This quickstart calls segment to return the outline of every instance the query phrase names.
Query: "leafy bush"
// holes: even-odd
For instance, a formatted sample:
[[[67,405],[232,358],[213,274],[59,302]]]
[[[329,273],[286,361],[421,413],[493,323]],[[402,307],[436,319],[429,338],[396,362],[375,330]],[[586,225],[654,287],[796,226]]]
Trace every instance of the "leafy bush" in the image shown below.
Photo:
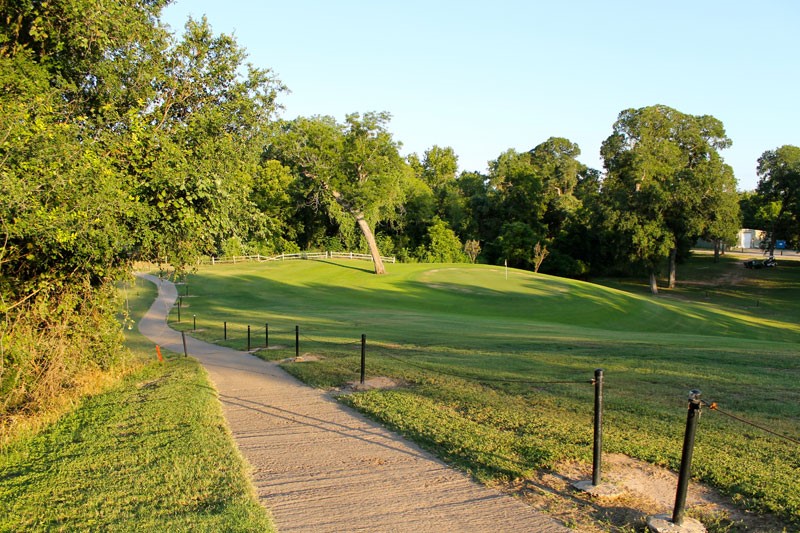
[[[434,217],[434,221],[428,229],[426,243],[416,250],[415,255],[421,262],[434,263],[457,263],[470,262],[463,250],[463,246],[458,237],[448,224],[437,217]]]

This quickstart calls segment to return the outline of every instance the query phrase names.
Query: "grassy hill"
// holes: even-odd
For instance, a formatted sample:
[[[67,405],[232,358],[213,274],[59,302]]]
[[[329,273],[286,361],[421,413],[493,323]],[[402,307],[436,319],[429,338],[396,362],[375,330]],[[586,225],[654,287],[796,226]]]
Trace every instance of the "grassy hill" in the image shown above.
[[[744,289],[742,306],[720,306],[708,301],[688,302],[665,298],[657,299],[594,284],[509,269],[507,280],[503,268],[480,265],[394,265],[386,276],[373,276],[363,263],[341,263],[308,261],[285,264],[251,264],[216,267],[190,280],[191,295],[213,294],[222,299],[209,312],[225,312],[226,303],[236,303],[232,308],[243,307],[242,311],[251,310],[253,319],[268,316],[273,319],[311,321],[329,319],[330,327],[342,329],[358,324],[368,315],[373,330],[392,330],[391,322],[383,329],[380,320],[385,315],[413,320],[423,314],[427,323],[430,315],[462,321],[536,323],[557,329],[562,326],[617,332],[657,334],[696,334],[757,340],[792,341],[800,337],[800,325],[794,317],[800,316],[800,288],[788,289],[776,286],[774,291],[786,293],[779,299],[757,298]],[[758,274],[785,273],[791,266],[777,271],[747,271]],[[200,316],[201,321],[212,317]]]
[[[181,328],[190,330],[195,317],[198,337],[241,349],[246,345],[246,325],[252,326],[251,346],[264,346],[264,323],[269,323],[271,349],[260,354],[276,360],[294,355],[294,326],[300,325],[301,353],[322,356],[320,361],[285,364],[286,369],[315,386],[336,387],[358,378],[360,334],[368,335],[368,375],[388,376],[406,385],[401,388],[348,395],[344,400],[484,480],[523,477],[566,460],[590,461],[592,386],[588,384],[595,368],[603,368],[606,376],[606,449],[676,469],[679,463],[688,389],[699,388],[725,411],[796,438],[800,433],[800,364],[796,345],[800,338],[800,263],[783,263],[778,269],[748,271],[732,258],[716,265],[707,257],[697,257],[682,270],[684,284],[655,298],[634,287],[615,282],[618,288],[481,265],[392,265],[388,276],[373,276],[367,263],[329,262],[256,263],[208,267],[189,278],[189,296],[183,299]],[[773,512],[794,523],[800,522],[800,471],[796,445],[716,412],[702,418],[693,472],[752,510]],[[223,340],[223,320],[228,322],[228,341]]]

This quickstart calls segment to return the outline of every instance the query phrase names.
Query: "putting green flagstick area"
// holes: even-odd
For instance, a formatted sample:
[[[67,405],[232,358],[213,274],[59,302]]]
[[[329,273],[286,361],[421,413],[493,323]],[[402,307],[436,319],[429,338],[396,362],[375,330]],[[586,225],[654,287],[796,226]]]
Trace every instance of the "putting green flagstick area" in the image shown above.
[[[593,387],[589,384],[595,368],[605,369],[605,453],[617,452],[675,469],[679,466],[689,389],[698,388],[724,410],[796,439],[800,432],[800,324],[800,262],[767,271],[746,271],[733,258],[714,265],[710,258],[696,257],[683,270],[685,278],[700,281],[656,298],[593,284],[512,270],[506,279],[502,268],[483,265],[394,264],[386,276],[373,276],[367,263],[319,261],[205,267],[188,278],[190,294],[182,299],[182,323],[172,311],[171,326],[190,332],[202,339],[245,350],[247,325],[251,326],[251,348],[264,347],[265,324],[269,323],[270,349],[258,354],[278,361],[295,356],[295,326],[300,325],[300,354],[320,356],[318,360],[283,363],[284,368],[313,386],[334,388],[359,380],[360,334],[367,334],[367,376],[386,376],[402,384],[400,388],[343,395],[341,399],[485,481],[516,479],[566,460],[591,461]],[[776,514],[788,524],[800,525],[800,466],[798,446],[706,409],[700,422],[693,464],[694,476],[713,485],[746,509]],[[227,340],[223,340],[223,322],[227,322]]]
[[[215,392],[197,361],[163,351],[166,361],[156,364],[154,346],[137,331],[135,325],[155,298],[156,290],[152,284],[137,280],[135,287],[126,289],[132,319],[125,321],[127,343],[139,360],[149,360],[111,391],[86,399],[77,409],[34,437],[13,443],[0,453],[0,531],[87,530],[144,531],[274,531],[271,519],[255,498],[239,454],[228,431]]]

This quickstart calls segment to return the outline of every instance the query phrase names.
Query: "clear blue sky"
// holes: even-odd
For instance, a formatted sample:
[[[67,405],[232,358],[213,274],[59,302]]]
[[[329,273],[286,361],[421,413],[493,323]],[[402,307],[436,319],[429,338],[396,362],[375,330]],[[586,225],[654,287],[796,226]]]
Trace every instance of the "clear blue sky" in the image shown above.
[[[670,2],[627,1],[405,0],[281,0],[179,0],[164,11],[163,21],[179,32],[188,17],[206,15],[215,32],[234,34],[255,66],[273,70],[292,92],[281,97],[285,117],[331,115],[341,120],[351,112],[388,111],[393,117],[388,129],[403,146],[403,153],[422,152],[434,145],[453,147],[462,170],[485,171],[487,162],[507,149],[528,150],[551,136],[565,137],[581,146],[580,161],[602,171],[599,149],[621,110],[663,104],[693,115],[710,114],[723,122],[734,145],[721,153],[734,169],[741,190],[755,189],[757,158],[765,151],[787,144],[800,145],[800,0],[674,0]]]

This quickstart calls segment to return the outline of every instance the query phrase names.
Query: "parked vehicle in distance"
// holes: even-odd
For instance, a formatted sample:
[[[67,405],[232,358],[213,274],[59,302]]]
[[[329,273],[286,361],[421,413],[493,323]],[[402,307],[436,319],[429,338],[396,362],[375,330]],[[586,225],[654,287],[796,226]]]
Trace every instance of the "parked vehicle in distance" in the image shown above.
[[[777,260],[772,256],[768,258],[763,260],[758,260],[756,259],[745,261],[744,264],[745,267],[751,269],[758,269],[765,268],[774,267],[778,266]]]

